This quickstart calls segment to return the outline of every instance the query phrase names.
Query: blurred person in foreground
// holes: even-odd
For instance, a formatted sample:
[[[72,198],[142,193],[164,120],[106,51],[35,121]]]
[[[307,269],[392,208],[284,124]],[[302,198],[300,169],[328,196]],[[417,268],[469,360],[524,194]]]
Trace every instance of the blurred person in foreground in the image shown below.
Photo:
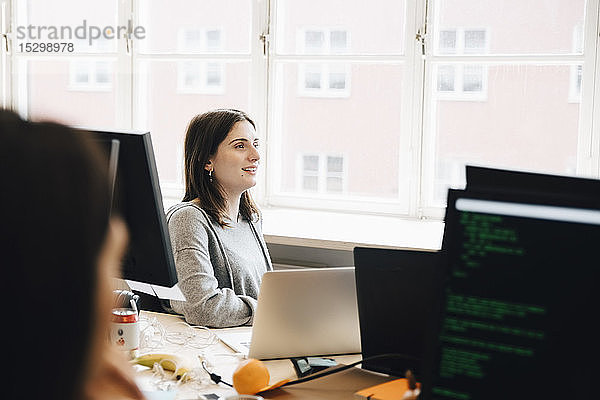
[[[127,241],[126,227],[120,219],[110,216],[110,196],[107,164],[100,151],[85,133],[51,122],[37,123],[26,121],[10,111],[0,110],[0,182],[3,190],[0,199],[0,243],[5,299],[4,327],[8,327],[5,337],[8,359],[3,359],[8,368],[4,381],[8,383],[8,398],[71,399],[144,399],[133,379],[134,372],[123,356],[109,344],[107,338],[112,306],[112,278],[118,276],[118,269]]]

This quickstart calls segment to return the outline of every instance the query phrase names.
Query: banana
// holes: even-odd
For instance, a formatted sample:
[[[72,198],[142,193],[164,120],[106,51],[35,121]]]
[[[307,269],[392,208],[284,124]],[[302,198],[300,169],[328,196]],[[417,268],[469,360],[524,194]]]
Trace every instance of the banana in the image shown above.
[[[130,362],[148,367],[153,368],[154,364],[158,364],[165,370],[172,371],[174,376],[178,380],[189,377],[186,373],[191,371],[192,368],[187,364],[183,358],[174,354],[160,353],[148,353],[135,358]]]

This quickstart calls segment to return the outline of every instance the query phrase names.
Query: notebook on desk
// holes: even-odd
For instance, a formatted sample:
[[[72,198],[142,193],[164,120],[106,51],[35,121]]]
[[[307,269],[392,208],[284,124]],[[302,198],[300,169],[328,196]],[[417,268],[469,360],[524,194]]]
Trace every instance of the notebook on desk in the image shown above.
[[[227,331],[220,335],[221,340],[231,348],[252,358],[267,359],[361,353],[360,339],[354,268],[318,268],[291,270],[271,271],[263,275],[251,337],[248,345],[248,334],[243,332]]]

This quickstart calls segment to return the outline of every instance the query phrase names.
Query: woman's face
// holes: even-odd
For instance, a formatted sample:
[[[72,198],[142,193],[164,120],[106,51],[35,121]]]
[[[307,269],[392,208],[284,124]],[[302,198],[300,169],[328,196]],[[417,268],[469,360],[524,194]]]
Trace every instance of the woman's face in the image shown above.
[[[256,185],[256,177],[260,156],[258,152],[258,140],[255,136],[255,130],[251,124],[247,121],[240,121],[235,124],[226,137],[219,145],[216,152],[205,166],[206,171],[212,171],[212,177],[217,180],[225,190],[228,196],[239,196],[248,189]]]

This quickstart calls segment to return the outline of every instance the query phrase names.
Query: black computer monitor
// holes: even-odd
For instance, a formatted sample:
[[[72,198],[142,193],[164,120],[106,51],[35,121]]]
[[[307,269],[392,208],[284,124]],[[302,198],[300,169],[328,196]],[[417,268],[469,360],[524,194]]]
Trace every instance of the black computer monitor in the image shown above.
[[[513,170],[467,165],[466,170],[466,191],[474,190],[481,192],[500,192],[538,195],[542,194],[556,198],[587,198],[597,201],[600,206],[600,186],[597,179],[539,173],[527,171]]]
[[[595,200],[587,198],[557,198],[546,194],[528,195],[501,192],[483,192],[451,190],[448,197],[443,245],[447,270],[440,312],[437,316],[438,325],[429,341],[428,371],[424,380],[424,399],[467,399],[594,398],[599,344],[595,328],[597,311],[600,303],[597,293],[600,276],[598,245],[600,241],[600,209]]]
[[[118,164],[119,150],[120,142],[116,139],[112,139],[104,138],[99,136],[95,136],[94,141],[102,151],[106,159],[106,163],[108,167],[107,170],[109,181],[110,195],[110,199],[111,205],[114,201],[114,188],[116,183],[116,179]]]
[[[360,326],[361,348],[363,358],[387,354],[398,354],[400,357],[378,358],[363,362],[362,368],[403,378],[408,368],[420,378],[424,351],[424,340],[430,318],[439,299],[441,278],[440,251],[390,249],[354,247],[354,256],[356,287]]]
[[[122,278],[128,280],[172,288],[177,282],[177,278],[168,229],[165,217],[161,193],[150,133],[138,131],[108,131],[85,129],[85,132],[89,132],[95,141],[104,142],[104,149],[114,149],[114,142],[118,142],[118,160],[114,182],[113,213],[119,214],[126,222],[129,232],[129,246],[122,265]]]

